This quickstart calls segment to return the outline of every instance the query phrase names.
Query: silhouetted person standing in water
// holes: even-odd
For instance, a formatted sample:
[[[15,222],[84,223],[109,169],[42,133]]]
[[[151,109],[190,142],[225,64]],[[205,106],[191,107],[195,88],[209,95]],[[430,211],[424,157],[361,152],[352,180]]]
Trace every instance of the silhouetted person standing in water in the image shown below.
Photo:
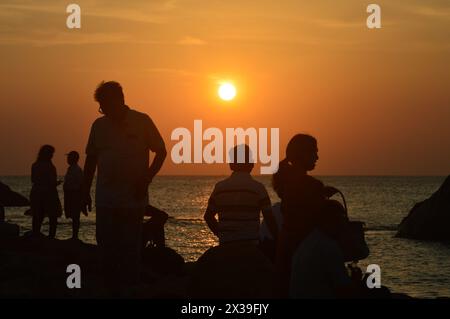
[[[53,146],[49,145],[45,145],[40,148],[37,160],[32,166],[32,175],[31,173],[32,187],[30,197],[32,216],[32,231],[33,235],[40,235],[40,231],[43,220],[46,215],[49,219],[49,238],[55,238],[57,225],[57,218],[62,214],[62,207],[58,195],[57,186],[61,183],[57,181],[57,174],[56,169],[52,162],[52,160],[55,150]]]
[[[82,207],[82,195],[83,173],[82,168],[78,165],[79,157],[79,153],[75,151],[72,151],[67,154],[67,162],[69,166],[66,173],[63,186],[64,194],[64,209],[66,218],[72,219],[72,239],[77,240],[80,226],[80,213],[82,212],[87,215],[86,207]]]
[[[102,82],[97,88],[94,95],[95,99],[100,105],[100,113],[105,114],[93,123],[86,149],[87,156],[84,169],[84,195],[86,204],[90,206],[90,190],[95,172],[97,168],[96,205],[96,235],[98,246],[103,255],[106,284],[111,290],[130,287],[138,283],[139,277],[140,250],[142,243],[142,227],[145,208],[148,204],[148,187],[154,177],[160,169],[166,156],[165,144],[155,125],[148,115],[130,109],[125,103],[122,88],[118,82]],[[149,151],[153,151],[157,154],[149,168]]]
[[[289,285],[291,270],[292,257],[299,244],[312,230],[316,228],[319,215],[322,211],[327,199],[337,192],[336,188],[325,186],[322,182],[307,174],[309,171],[313,170],[318,159],[318,151],[317,142],[315,138],[309,135],[301,134],[297,134],[290,141],[287,146],[285,159],[281,161],[277,172],[273,177],[273,186],[277,193],[281,199],[281,210],[283,218],[283,223],[277,246],[276,266],[280,277],[280,292],[283,297],[287,297],[289,289]]]

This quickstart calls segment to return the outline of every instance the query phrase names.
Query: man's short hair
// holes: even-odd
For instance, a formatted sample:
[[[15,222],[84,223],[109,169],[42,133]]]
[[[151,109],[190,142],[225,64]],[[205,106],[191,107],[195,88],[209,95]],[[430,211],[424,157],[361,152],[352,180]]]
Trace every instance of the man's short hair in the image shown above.
[[[96,101],[100,103],[109,100],[115,100],[119,99],[120,101],[124,101],[124,97],[123,92],[121,85],[117,82],[113,81],[107,81],[109,82],[102,81],[97,87],[95,91],[94,96],[95,101]]]
[[[78,162],[80,157],[78,152],[76,151],[72,151],[67,154],[67,155],[70,161]]]
[[[229,154],[231,159],[230,166],[231,170],[236,171],[246,171],[250,172],[254,166],[254,162],[251,150],[249,146],[245,144],[240,144],[242,145],[237,145],[230,149]]]

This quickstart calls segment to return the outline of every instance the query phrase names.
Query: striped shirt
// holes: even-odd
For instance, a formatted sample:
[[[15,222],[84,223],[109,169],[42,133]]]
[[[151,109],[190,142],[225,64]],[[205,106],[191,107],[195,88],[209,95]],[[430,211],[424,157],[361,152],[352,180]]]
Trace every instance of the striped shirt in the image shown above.
[[[258,182],[251,177],[250,173],[242,172],[233,172],[231,176],[217,183],[209,199],[207,211],[217,213],[219,217],[219,240],[220,244],[233,241],[248,240],[259,240],[260,214],[262,210],[272,209],[270,199],[264,185]]]

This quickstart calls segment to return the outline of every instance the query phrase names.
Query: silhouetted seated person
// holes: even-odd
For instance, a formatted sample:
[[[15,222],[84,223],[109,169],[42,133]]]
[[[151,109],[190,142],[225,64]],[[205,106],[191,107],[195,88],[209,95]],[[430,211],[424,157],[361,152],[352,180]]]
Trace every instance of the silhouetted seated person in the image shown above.
[[[389,298],[389,291],[384,287],[372,289],[368,288],[359,268],[352,268],[350,276],[345,264],[345,253],[348,243],[348,221],[341,205],[337,201],[328,200],[325,205],[326,209],[317,217],[317,227],[308,234],[295,251],[292,260],[292,270],[290,280],[290,290],[289,297],[294,298],[317,298],[321,299],[340,298]]]
[[[144,222],[143,229],[143,248],[150,247],[156,247],[158,248],[165,247],[165,235],[164,226],[169,216],[167,213],[151,205],[148,205],[145,212],[145,216],[152,217]]]
[[[231,176],[217,183],[209,199],[204,218],[211,231],[219,238],[219,245],[240,242],[244,242],[258,245],[259,241],[260,213],[262,213],[272,234],[276,239],[277,233],[277,227],[272,212],[270,199],[264,185],[254,180],[250,174],[254,166],[251,159],[250,148],[246,145],[238,145],[231,150],[230,158],[234,159],[230,164],[230,168],[233,172]],[[219,220],[215,219],[218,214]]]
[[[297,134],[289,141],[286,151],[286,158],[280,162],[279,168],[277,172],[273,177],[273,186],[278,195],[281,199],[281,210],[283,218],[283,223],[277,246],[276,259],[276,267],[280,277],[280,293],[282,297],[287,297],[289,283],[291,262],[293,254],[299,244],[316,226],[316,219],[318,215],[322,210],[326,200],[337,192],[336,188],[325,186],[322,182],[307,173],[313,170],[318,159],[318,151],[317,142],[315,138],[309,135],[301,134]]]
[[[63,186],[64,194],[64,209],[66,218],[72,219],[72,239],[77,240],[80,226],[80,217],[81,211],[87,217],[87,211],[86,207],[82,207],[82,194],[83,176],[83,172],[81,168],[78,164],[79,158],[79,153],[75,151],[72,151],[67,154],[67,162],[69,166],[66,173]]]
[[[50,145],[45,145],[40,148],[37,160],[32,166],[32,175],[31,173],[32,187],[30,197],[32,217],[32,234],[36,236],[41,235],[40,231],[43,220],[47,216],[49,219],[49,238],[55,238],[57,225],[57,218],[62,215],[62,206],[58,196],[57,187],[61,182],[57,181],[57,174],[56,169],[52,162],[53,155],[55,151],[54,147]]]

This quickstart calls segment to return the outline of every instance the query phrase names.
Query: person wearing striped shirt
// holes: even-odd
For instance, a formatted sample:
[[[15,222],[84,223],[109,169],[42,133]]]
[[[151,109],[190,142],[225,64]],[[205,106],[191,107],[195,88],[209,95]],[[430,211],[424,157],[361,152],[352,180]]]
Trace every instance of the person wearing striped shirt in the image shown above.
[[[217,183],[209,199],[204,218],[211,231],[218,237],[220,246],[227,243],[243,241],[252,242],[256,245],[259,243],[259,238],[260,216],[261,212],[273,236],[277,238],[277,226],[272,211],[271,202],[265,186],[261,183],[257,181],[251,176],[251,172],[254,166],[251,156],[250,148],[246,145],[237,145],[232,150],[230,168],[232,172],[231,176]],[[245,160],[238,156],[238,152],[245,153]]]

